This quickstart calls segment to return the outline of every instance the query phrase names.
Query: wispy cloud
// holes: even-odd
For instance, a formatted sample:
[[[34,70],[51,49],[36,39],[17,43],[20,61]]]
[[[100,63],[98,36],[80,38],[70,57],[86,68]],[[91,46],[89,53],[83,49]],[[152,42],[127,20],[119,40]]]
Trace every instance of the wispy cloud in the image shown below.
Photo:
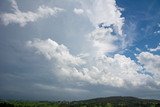
[[[135,49],[137,52],[141,52],[141,50],[140,49],[136,47]]]
[[[160,42],[159,45],[157,47],[153,48],[149,48],[148,50],[152,52],[159,51],[160,51]]]
[[[74,14],[75,13],[79,15],[80,15],[84,13],[83,9],[74,8],[73,12],[74,10]]]
[[[42,18],[55,15],[59,12],[63,11],[63,9],[59,8],[56,7],[52,8],[45,6],[38,6],[40,7],[36,10],[38,11],[32,12],[33,11],[23,12],[20,10],[19,9],[17,3],[15,0],[11,0],[10,3],[11,1],[11,5],[13,12],[14,13],[4,13],[0,14],[0,18],[4,25],[7,25],[13,23],[18,24],[23,27],[24,26],[28,23],[30,22],[34,22],[41,18]]]
[[[89,91],[84,89],[76,88],[70,87],[72,88],[68,87],[58,87],[51,85],[39,84],[35,84],[35,86],[41,88],[42,89],[54,91],[62,92],[73,93],[71,94],[75,93],[73,94],[84,93],[89,93]]]

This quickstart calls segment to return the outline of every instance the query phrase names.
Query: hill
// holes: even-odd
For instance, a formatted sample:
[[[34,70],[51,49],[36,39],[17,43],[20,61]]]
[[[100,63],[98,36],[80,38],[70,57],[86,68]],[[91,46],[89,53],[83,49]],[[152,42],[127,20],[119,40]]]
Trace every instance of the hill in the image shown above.
[[[0,103],[0,107],[160,107],[160,102],[159,100],[143,99],[132,97],[125,97],[117,96],[119,97],[114,97],[98,98],[85,100],[77,101],[68,102],[66,101],[51,102],[45,101],[39,101],[35,102],[27,101],[7,101],[1,100]]]
[[[83,105],[87,105],[89,107],[100,107],[98,106],[103,107],[160,107],[160,102],[159,100],[147,99],[142,99],[134,97],[128,97],[116,96],[118,97],[113,97],[99,98],[91,99],[87,100],[77,101],[72,102],[73,105],[77,105],[77,107],[81,107],[79,105],[81,104],[81,106]]]

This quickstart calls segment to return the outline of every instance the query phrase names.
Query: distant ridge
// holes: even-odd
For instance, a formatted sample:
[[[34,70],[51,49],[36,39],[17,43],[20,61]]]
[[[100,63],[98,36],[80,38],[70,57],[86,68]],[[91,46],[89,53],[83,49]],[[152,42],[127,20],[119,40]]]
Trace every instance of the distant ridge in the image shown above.
[[[142,100],[151,101],[160,101],[160,100],[150,99],[144,99],[130,96],[112,96],[108,97],[103,97],[90,99],[84,100],[80,100],[80,102],[82,101],[85,102],[99,101],[97,102],[102,101],[127,101],[125,100],[129,101],[127,100],[133,101],[137,100],[142,101]],[[76,101],[75,100],[75,102],[76,102]],[[79,102],[79,101],[78,100],[78,102]]]
[[[125,97],[121,96],[112,96],[114,97],[109,97],[97,98],[85,100],[75,101],[70,102],[66,101],[56,101],[58,102],[52,101],[17,101],[5,100],[7,101],[1,100],[0,103],[0,107],[160,107],[160,100],[148,99],[142,99],[134,97],[129,96]]]
[[[134,107],[138,106],[149,107],[153,105],[153,107],[160,107],[160,100],[150,99],[143,99],[135,97],[129,96],[114,96],[110,97],[107,97],[97,98],[85,100],[77,101],[73,101],[72,104],[74,105],[78,104],[77,105],[81,104],[86,105],[106,105],[108,104],[113,105],[117,107],[121,107],[121,106],[123,107],[123,105],[126,107]]]

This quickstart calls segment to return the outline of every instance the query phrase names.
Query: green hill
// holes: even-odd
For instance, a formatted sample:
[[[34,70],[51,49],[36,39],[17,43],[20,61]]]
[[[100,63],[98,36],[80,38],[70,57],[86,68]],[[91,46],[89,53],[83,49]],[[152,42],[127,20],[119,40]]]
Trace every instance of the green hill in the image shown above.
[[[0,103],[0,107],[160,107],[160,101],[158,100],[145,99],[141,99],[133,97],[123,97],[119,96],[118,97],[114,97],[98,98],[86,100],[76,101],[69,102],[65,101],[52,102],[44,101],[26,101],[7,101],[1,100]]]
[[[83,105],[87,105],[87,107],[160,107],[160,101],[158,100],[157,100],[141,99],[133,97],[123,97],[119,96],[117,97],[113,97],[99,98],[91,99],[87,100],[77,101],[72,102],[73,105],[77,105],[74,107],[82,107],[78,105],[81,105],[79,104]]]

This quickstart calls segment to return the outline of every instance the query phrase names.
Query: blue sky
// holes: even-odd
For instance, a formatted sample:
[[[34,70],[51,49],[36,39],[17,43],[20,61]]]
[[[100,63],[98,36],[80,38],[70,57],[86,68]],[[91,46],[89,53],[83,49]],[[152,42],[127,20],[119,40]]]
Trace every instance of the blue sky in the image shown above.
[[[98,97],[117,96],[133,96],[143,98],[149,98],[160,99],[160,20],[160,4],[159,0],[76,0],[52,0],[39,0],[35,1],[29,0],[24,1],[18,0],[1,0],[0,3],[0,60],[0,98],[5,99],[41,100],[78,100]]]

